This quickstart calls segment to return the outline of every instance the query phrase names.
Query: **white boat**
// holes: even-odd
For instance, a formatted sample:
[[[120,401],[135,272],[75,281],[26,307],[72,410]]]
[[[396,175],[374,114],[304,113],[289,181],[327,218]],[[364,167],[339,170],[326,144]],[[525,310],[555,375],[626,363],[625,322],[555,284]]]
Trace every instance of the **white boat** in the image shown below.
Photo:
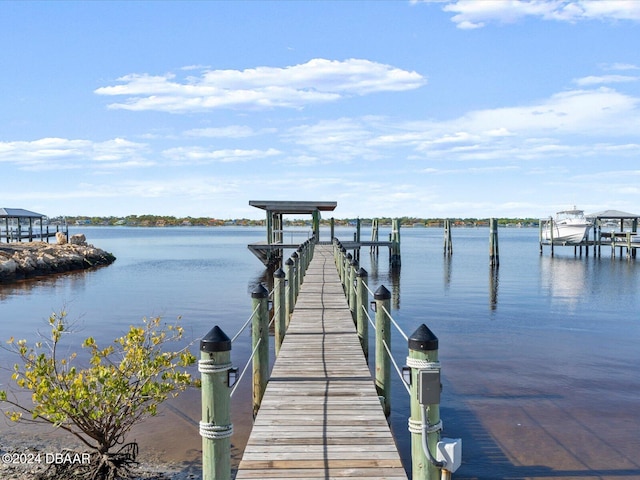
[[[573,210],[568,210],[557,212],[555,219],[549,219],[546,224],[542,232],[542,238],[547,241],[577,243],[582,242],[587,235],[593,223],[584,217],[584,211],[578,209],[574,206]]]

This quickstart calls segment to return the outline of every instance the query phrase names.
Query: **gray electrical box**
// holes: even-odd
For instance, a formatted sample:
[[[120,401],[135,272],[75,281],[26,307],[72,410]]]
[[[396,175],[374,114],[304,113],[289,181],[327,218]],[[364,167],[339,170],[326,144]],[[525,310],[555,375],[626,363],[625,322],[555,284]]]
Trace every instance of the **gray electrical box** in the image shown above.
[[[440,369],[435,370],[418,370],[418,387],[417,391],[418,395],[418,400],[421,405],[439,404],[440,402],[441,385],[440,380]]]

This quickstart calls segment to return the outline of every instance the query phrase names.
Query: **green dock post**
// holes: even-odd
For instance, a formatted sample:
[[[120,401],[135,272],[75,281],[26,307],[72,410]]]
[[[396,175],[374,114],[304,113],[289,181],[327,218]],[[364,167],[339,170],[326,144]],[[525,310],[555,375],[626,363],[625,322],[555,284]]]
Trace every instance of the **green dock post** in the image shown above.
[[[368,309],[368,299],[367,280],[368,274],[366,270],[360,267],[356,275],[357,302],[356,323],[357,331],[365,358],[368,364],[368,321],[366,313],[366,309]]]
[[[426,325],[422,324],[410,337],[408,341],[409,356],[406,364],[411,367],[410,408],[409,430],[411,434],[412,471],[412,480],[437,480],[441,478],[440,469],[430,461],[423,447],[422,437],[423,433],[422,424],[423,407],[419,402],[418,386],[421,372],[437,373],[439,382],[440,365],[438,361],[438,339]],[[441,430],[439,398],[437,403],[427,404],[427,423],[429,427],[427,431],[427,446],[434,457]],[[439,390],[436,395],[439,397]]]
[[[230,397],[229,372],[232,368],[231,359],[231,339],[216,325],[200,342],[201,359],[198,363],[198,369],[201,374],[202,419],[199,424],[199,432],[202,438],[202,468],[203,480],[229,480],[231,476],[231,437],[233,433],[233,427],[230,416]]]
[[[269,356],[268,352],[269,344],[268,332],[269,328],[269,322],[268,299],[269,293],[265,287],[260,284],[253,291],[251,295],[255,312],[252,321],[252,349],[258,348],[253,358],[252,368],[253,374],[253,411],[254,419],[259,409],[268,380],[269,364]]]
[[[490,221],[490,233],[489,246],[490,262],[490,266],[495,267],[499,267],[499,258],[498,235],[498,223],[497,219],[492,218]]]
[[[355,325],[356,321],[356,276],[357,270],[359,266],[357,261],[358,260],[354,259],[350,262],[347,288],[348,296],[347,294],[349,308]]]
[[[300,274],[301,276],[300,267],[300,257],[298,256],[298,252],[294,252],[290,255],[293,260],[293,301],[296,302],[298,301],[298,294],[300,291]]]
[[[343,258],[342,271],[342,276],[341,280],[344,291],[348,298],[348,292],[347,285],[349,278],[349,270],[351,262],[353,258],[351,253],[347,253]]]
[[[286,286],[286,309],[287,313],[286,320],[286,327],[288,328],[290,320],[290,317],[293,312],[295,303],[293,295],[293,274],[294,264],[293,259],[289,258],[285,261],[286,279],[287,279]]]
[[[275,350],[276,356],[278,355],[285,335],[286,327],[287,308],[286,301],[285,272],[280,268],[274,272],[274,304],[275,326]]]
[[[298,287],[299,291],[304,281],[304,277],[306,273],[306,255],[304,251],[303,245],[300,245],[296,251],[297,251],[299,258],[299,262],[300,274],[298,279],[299,283]]]
[[[389,417],[390,411],[390,382],[391,380],[390,359],[385,348],[385,344],[390,348],[391,339],[390,320],[389,316],[391,292],[382,284],[374,294],[376,308],[375,313],[376,336],[375,367],[375,381],[377,392],[380,397],[385,415]]]
[[[358,245],[355,248],[354,253],[354,257],[359,263],[360,259],[360,247],[359,245],[361,241],[361,222],[360,218],[357,218],[356,223],[356,241]]]

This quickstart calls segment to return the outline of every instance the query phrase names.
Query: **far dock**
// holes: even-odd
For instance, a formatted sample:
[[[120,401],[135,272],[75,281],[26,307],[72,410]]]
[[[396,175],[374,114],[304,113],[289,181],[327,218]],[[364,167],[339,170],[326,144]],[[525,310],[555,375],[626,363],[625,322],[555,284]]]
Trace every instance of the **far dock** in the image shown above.
[[[611,256],[615,257],[617,248],[621,257],[625,249],[628,258],[636,258],[636,252],[640,245],[640,238],[638,234],[638,221],[640,215],[614,210],[608,210],[586,215],[594,224],[587,236],[580,242],[553,241],[543,240],[542,232],[546,225],[554,223],[552,218],[540,220],[540,234],[539,239],[540,251],[542,255],[544,246],[550,247],[551,255],[554,255],[554,247],[574,247],[574,253],[582,255],[583,247],[586,256],[588,256],[590,247],[593,248],[594,255],[601,256],[602,246],[611,248]]]

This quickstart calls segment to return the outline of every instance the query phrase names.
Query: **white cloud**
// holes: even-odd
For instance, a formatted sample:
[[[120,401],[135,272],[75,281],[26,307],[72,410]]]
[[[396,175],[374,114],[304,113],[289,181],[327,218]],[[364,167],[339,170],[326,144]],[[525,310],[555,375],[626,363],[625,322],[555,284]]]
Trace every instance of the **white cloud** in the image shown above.
[[[369,117],[326,120],[290,129],[282,138],[300,148],[300,156],[312,157],[315,164],[373,159],[448,161],[452,160],[473,161],[505,160],[510,159],[526,160],[550,158],[572,158],[597,155],[612,155],[615,151],[622,156],[638,155],[637,143],[628,140],[637,137],[637,127],[640,123],[640,100],[608,88],[562,92],[526,105],[472,111],[458,118],[440,121],[423,121],[399,122],[391,118]]]
[[[219,138],[241,138],[250,137],[256,134],[251,127],[235,125],[230,125],[232,126],[202,128],[192,129],[185,132],[185,136],[196,137]]]
[[[205,70],[200,77],[190,76],[180,80],[172,72],[164,75],[130,74],[117,79],[122,84],[97,88],[94,93],[101,95],[126,97],[125,102],[109,104],[109,108],[138,111],[153,110],[177,113],[205,111],[221,108],[247,109],[280,107],[299,108],[309,104],[335,101],[345,97],[366,95],[378,92],[408,90],[418,88],[426,83],[426,78],[414,71],[407,71],[392,66],[363,59],[350,59],[343,61],[320,59],[312,59],[306,63],[287,67],[259,67],[242,70]]]
[[[162,156],[169,159],[171,164],[176,165],[203,165],[217,162],[221,163],[242,162],[252,160],[260,160],[268,157],[272,157],[282,154],[279,150],[272,148],[266,150],[252,149],[224,149],[218,150],[197,146],[179,147],[168,149],[162,152]]]
[[[101,142],[87,140],[56,138],[43,138],[38,140],[28,141],[0,142],[0,162],[12,163],[24,170],[38,171],[47,170],[84,169],[116,169],[151,166],[155,163],[144,157],[149,147],[145,144],[132,142],[124,139],[118,138]]]
[[[640,77],[635,76],[621,75],[605,75],[601,76],[589,76],[576,79],[574,81],[577,85],[582,86],[588,86],[602,84],[620,83],[635,82],[640,80]]]
[[[640,21],[640,3],[636,0],[492,0],[462,0],[442,2],[434,2],[426,0],[426,3],[445,3],[443,11],[454,13],[452,20],[460,29],[471,29],[484,27],[488,23],[494,21],[501,23],[513,23],[527,17],[534,17],[546,20],[573,22],[584,20],[591,20],[612,21],[621,20]]]

